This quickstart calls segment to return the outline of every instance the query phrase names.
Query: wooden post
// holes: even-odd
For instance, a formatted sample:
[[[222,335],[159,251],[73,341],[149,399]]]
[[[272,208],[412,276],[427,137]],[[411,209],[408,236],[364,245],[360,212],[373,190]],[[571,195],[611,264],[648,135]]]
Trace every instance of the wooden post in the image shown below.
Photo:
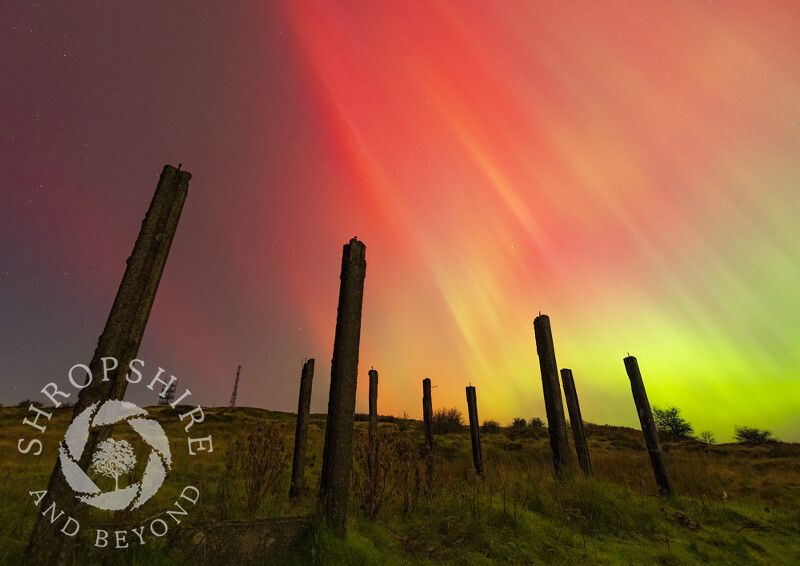
[[[93,379],[91,385],[80,391],[73,413],[73,418],[95,402],[113,399],[123,399],[128,381],[124,377],[130,361],[136,358],[187,194],[191,173],[165,165],[149,208],[143,221],[106,323],[89,366],[92,376],[99,376],[104,370],[102,358],[115,358],[119,364],[107,374],[108,379]],[[54,565],[72,563],[71,555],[73,539],[61,533],[43,514],[39,513],[26,550],[25,563]],[[39,506],[43,511],[54,504],[59,513],[79,521],[86,516],[86,505],[78,501],[63,475],[58,459],[45,495]],[[87,470],[98,444],[110,436],[109,426],[92,429],[78,464],[82,470]]]
[[[370,491],[372,492],[376,489],[378,465],[378,445],[377,422],[378,373],[376,370],[372,369],[368,372],[369,378],[369,411],[367,469],[370,482]],[[374,494],[370,493],[370,500]]]
[[[427,378],[423,380],[423,418],[426,446],[429,453],[432,453],[434,445],[432,421],[432,408],[431,385],[431,380]]]
[[[571,472],[570,465],[571,460],[570,456],[563,405],[549,317],[541,314],[534,320],[535,337],[540,364],[544,397],[550,442],[555,474],[560,477],[567,475]]]
[[[651,463],[660,493],[664,495],[673,495],[673,490],[664,462],[656,428],[636,357],[630,355],[623,360],[631,384],[631,388]]]
[[[593,475],[591,463],[580,408],[574,382],[572,371],[566,368],[561,370],[561,377],[572,430],[580,469],[583,474],[589,476]]]
[[[344,537],[346,530],[347,508],[352,460],[352,441],[357,379],[363,293],[366,265],[364,244],[353,237],[343,248],[340,289],[331,373],[331,378],[321,480],[320,495],[323,514],[331,529],[337,536]]]
[[[434,474],[433,452],[434,448],[433,428],[432,421],[433,417],[432,410],[431,381],[428,377],[423,380],[423,420],[426,450],[425,457],[425,481],[426,493],[429,500],[432,498]]]
[[[305,486],[305,456],[308,432],[308,427],[315,360],[313,358],[304,362],[301,375],[294,451],[290,490],[290,498],[295,499],[301,495]]]
[[[482,455],[480,439],[480,427],[478,419],[476,391],[474,386],[468,386],[466,389],[467,402],[472,445],[473,459],[475,468],[478,475],[483,475],[483,470]]]

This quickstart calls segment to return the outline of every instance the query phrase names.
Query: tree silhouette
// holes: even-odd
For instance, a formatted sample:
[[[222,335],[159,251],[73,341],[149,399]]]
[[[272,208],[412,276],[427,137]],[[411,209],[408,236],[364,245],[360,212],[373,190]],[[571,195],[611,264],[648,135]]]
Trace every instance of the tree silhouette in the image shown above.
[[[133,469],[136,463],[132,445],[125,440],[115,440],[110,438],[100,443],[97,450],[92,457],[92,468],[99,473],[105,476],[114,478],[115,482],[115,490],[119,490],[118,483],[118,479],[121,474],[128,472]]]
[[[661,432],[679,438],[691,438],[694,431],[693,426],[680,416],[680,409],[673,406],[668,406],[665,410],[653,405],[652,412],[657,429]]]
[[[735,426],[735,438],[737,442],[745,444],[758,445],[777,441],[772,432],[766,429],[759,429],[754,427],[742,426]]]

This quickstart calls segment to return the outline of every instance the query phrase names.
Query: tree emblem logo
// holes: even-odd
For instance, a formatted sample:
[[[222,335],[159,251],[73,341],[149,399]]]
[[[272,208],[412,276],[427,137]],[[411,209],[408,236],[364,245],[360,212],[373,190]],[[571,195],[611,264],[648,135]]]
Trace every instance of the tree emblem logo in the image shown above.
[[[79,494],[78,499],[95,507],[106,510],[134,509],[142,505],[156,493],[162,484],[171,465],[171,458],[168,439],[162,427],[154,419],[144,418],[149,413],[132,403],[110,399],[102,404],[94,403],[76,416],[67,430],[64,441],[59,448],[61,468],[70,487]],[[114,491],[103,492],[77,464],[83,454],[91,428],[115,424],[125,420],[151,449],[144,473],[139,481],[120,489],[119,477],[135,468],[136,459],[132,445],[128,441],[110,438],[100,443],[92,457],[91,469],[104,476],[115,479]]]
[[[106,476],[111,477],[115,480],[115,490],[119,489],[118,479],[121,474],[128,472],[134,469],[136,461],[132,445],[125,440],[117,440],[110,438],[103,441],[98,445],[98,449],[92,457],[92,468],[99,473]]]

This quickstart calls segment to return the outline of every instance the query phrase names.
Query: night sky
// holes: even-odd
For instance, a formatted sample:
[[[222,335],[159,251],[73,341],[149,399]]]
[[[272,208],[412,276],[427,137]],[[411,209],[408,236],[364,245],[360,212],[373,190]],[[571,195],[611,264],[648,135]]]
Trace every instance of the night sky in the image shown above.
[[[532,322],[540,310],[551,317],[558,364],[573,370],[585,421],[639,427],[622,359],[629,352],[638,359],[652,405],[678,405],[697,431],[711,429],[721,441],[731,439],[734,424],[769,428],[784,440],[800,441],[800,7],[794,2],[376,2],[192,2],[3,2],[0,11],[0,403],[43,398],[39,391],[48,380],[66,385],[69,367],[90,361],[162,167],[181,163],[194,177],[139,355],[148,369],[165,368],[205,406],[227,405],[238,364],[243,365],[238,404],[294,412],[303,358],[317,358],[312,412],[326,411],[342,245],[355,235],[367,245],[367,260],[357,410],[366,411],[366,375],[371,365],[380,371],[379,412],[421,418],[421,379],[433,379],[434,407],[457,406],[466,414],[465,385],[476,385],[480,418],[545,417]],[[130,386],[128,399],[151,405],[156,396],[140,386]]]

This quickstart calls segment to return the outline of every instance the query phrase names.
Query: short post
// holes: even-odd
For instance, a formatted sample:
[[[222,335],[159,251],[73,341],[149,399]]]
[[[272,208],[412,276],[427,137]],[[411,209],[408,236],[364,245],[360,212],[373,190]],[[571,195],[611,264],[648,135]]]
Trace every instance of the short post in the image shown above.
[[[434,445],[432,421],[432,408],[431,385],[431,381],[428,377],[423,380],[423,418],[425,437],[426,446],[429,453],[432,453]]]
[[[593,475],[589,453],[579,404],[574,382],[572,370],[564,368],[561,372],[562,383],[563,387],[576,449],[580,471],[587,476]]]
[[[299,396],[294,451],[290,491],[290,498],[295,499],[299,497],[305,488],[305,456],[307,441],[311,398],[315,359],[305,361],[302,369]]]
[[[378,445],[377,422],[378,373],[376,370],[372,369],[368,372],[369,378],[369,410],[368,433],[368,445],[367,462],[368,474],[370,482],[370,490],[374,490],[376,486],[378,465]]]
[[[541,314],[534,320],[535,337],[540,366],[552,457],[556,476],[562,477],[570,473],[570,456],[563,405],[549,317]]]
[[[364,244],[353,237],[343,248],[340,289],[331,373],[331,378],[321,478],[320,493],[323,515],[332,531],[338,536],[344,537],[346,530],[347,509],[352,461],[352,445],[363,295],[366,266]]]
[[[623,360],[631,384],[631,388],[651,463],[659,490],[662,495],[673,495],[673,489],[665,466],[656,428],[636,357],[630,355]]]
[[[480,439],[480,432],[477,408],[476,391],[474,386],[467,386],[466,391],[471,438],[473,458],[475,468],[478,475],[483,475],[483,470],[482,455]]]

